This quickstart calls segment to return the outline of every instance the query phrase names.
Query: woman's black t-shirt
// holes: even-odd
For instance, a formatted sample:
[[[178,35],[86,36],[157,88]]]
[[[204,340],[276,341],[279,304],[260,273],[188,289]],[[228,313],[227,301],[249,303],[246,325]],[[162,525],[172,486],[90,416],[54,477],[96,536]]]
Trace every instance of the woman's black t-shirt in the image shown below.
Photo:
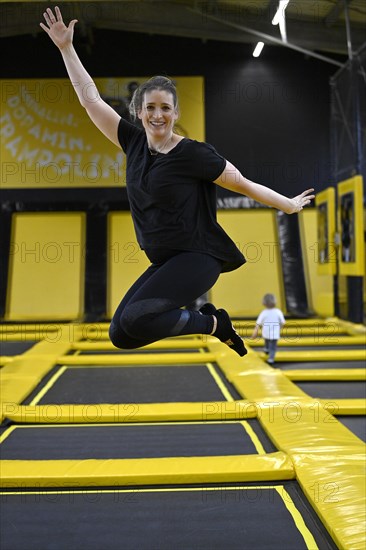
[[[212,183],[224,170],[226,161],[211,145],[186,138],[182,139],[172,150],[165,154],[150,155],[145,132],[121,118],[118,129],[118,138],[127,159],[126,174],[128,196],[137,239],[139,244],[151,261],[163,251],[194,251],[210,254],[223,262],[222,272],[234,270],[245,263],[245,258],[235,244],[216,221],[216,185]]]

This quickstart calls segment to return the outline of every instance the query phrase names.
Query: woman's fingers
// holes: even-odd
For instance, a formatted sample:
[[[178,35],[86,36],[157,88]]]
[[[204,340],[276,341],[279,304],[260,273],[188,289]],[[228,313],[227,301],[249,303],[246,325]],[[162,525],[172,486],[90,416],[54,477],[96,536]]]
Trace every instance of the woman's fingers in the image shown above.
[[[52,24],[56,23],[56,19],[51,9],[49,8],[48,7],[46,11],[50,20]]]
[[[41,22],[40,24],[41,28],[49,34],[49,28]]]
[[[63,22],[63,20],[61,12],[58,6],[57,7],[56,5],[55,10],[57,21]]]
[[[51,21],[48,13],[46,12],[44,12],[43,15],[45,19],[46,23],[47,23],[49,28],[52,26],[52,22]]]

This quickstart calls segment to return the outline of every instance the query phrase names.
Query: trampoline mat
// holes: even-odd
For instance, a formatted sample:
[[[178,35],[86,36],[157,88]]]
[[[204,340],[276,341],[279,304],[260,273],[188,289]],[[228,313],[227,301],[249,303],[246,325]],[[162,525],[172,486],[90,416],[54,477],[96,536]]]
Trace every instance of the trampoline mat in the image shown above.
[[[319,362],[321,361],[313,362],[284,362],[276,361],[275,366],[283,370],[289,370],[312,369],[342,369],[365,368],[365,361],[331,361]]]
[[[347,415],[343,416],[337,416],[337,420],[338,420],[345,426],[355,435],[365,442],[366,440],[366,416],[356,416]]]
[[[3,547],[13,550],[37,550],[41,549],[76,550],[83,548],[90,550],[108,549],[141,550],[221,550],[226,547],[231,550],[278,549],[304,550],[308,548],[300,529],[309,536],[311,532],[321,550],[336,548],[317,519],[301,499],[292,497],[294,504],[307,523],[298,528],[284,501],[288,502],[290,492],[287,485],[278,486],[279,492],[272,486],[190,488],[161,490],[151,489],[82,491],[11,494],[2,495],[1,531]]]
[[[15,341],[11,342],[0,342],[0,354],[6,356],[12,356],[19,355],[27,351],[34,346],[38,342],[34,341],[30,341],[24,342]]]
[[[295,383],[300,388],[307,394],[312,397],[327,399],[360,398],[365,398],[366,394],[366,383],[363,381],[319,381],[313,382],[304,381]]]
[[[107,403],[111,404],[122,403],[153,403],[225,401],[226,399],[206,366],[202,365],[186,366],[174,366],[102,367],[70,367],[59,377],[37,404],[84,404]],[[25,403],[29,402],[28,398]]]
[[[227,423],[183,424],[135,425],[74,426],[16,427],[0,446],[1,459],[8,460],[108,459],[207,456],[223,456],[249,454],[258,454],[255,445],[242,423]],[[247,421],[252,428],[256,421]]]

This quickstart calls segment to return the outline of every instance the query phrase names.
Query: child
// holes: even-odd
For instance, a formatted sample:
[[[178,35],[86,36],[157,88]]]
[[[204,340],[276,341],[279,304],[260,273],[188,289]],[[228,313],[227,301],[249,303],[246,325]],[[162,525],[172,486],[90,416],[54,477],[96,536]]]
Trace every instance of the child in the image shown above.
[[[263,298],[263,304],[266,308],[259,315],[257,319],[255,328],[252,335],[252,339],[257,338],[260,326],[262,329],[262,335],[265,341],[265,347],[264,351],[269,354],[267,363],[273,366],[277,347],[277,342],[280,337],[281,328],[285,323],[284,315],[280,309],[276,308],[276,300],[274,294],[266,294]]]

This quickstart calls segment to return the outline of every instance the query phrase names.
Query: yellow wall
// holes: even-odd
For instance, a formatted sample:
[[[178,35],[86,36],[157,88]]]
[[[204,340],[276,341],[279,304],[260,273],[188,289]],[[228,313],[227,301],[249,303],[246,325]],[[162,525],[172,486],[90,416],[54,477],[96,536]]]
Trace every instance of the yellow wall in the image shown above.
[[[222,307],[228,310],[231,315],[237,316],[256,317],[262,309],[262,299],[265,293],[272,293],[276,295],[278,307],[285,309],[282,272],[277,234],[276,215],[275,210],[250,209],[230,211],[219,211],[218,216],[218,221],[238,246],[247,259],[247,263],[236,271],[222,274],[212,290],[211,298],[216,307]]]
[[[84,294],[85,234],[85,213],[22,213],[13,215],[8,284],[5,318],[9,320],[61,320],[78,319],[83,313]]]
[[[318,275],[318,268],[317,218],[317,209],[305,209],[299,216],[299,221],[301,236],[301,242],[304,265],[309,306],[320,316],[334,316],[333,275]]]
[[[145,254],[140,248],[136,240],[133,224],[130,212],[111,212],[108,218],[108,268],[107,291],[107,316],[111,318],[116,308],[127,291],[143,272],[146,270],[150,263]]]

